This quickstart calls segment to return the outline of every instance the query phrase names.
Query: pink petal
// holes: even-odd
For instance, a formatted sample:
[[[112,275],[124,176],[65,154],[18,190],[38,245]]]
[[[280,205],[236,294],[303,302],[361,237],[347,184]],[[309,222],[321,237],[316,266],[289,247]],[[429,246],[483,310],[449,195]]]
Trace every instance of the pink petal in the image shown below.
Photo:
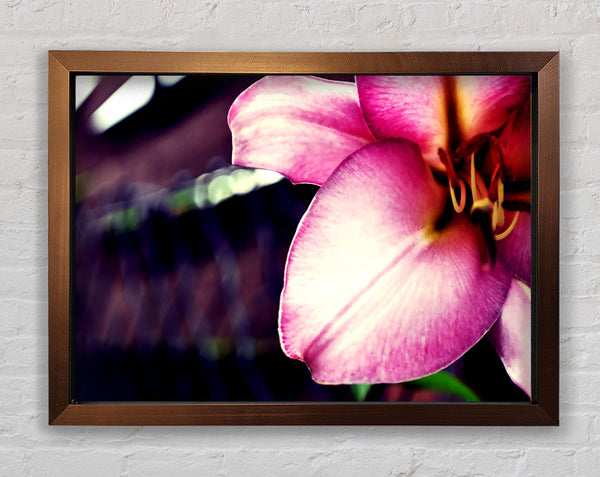
[[[481,262],[479,246],[480,230],[463,217],[455,214],[441,231],[434,228],[446,204],[447,190],[436,183],[414,144],[403,140],[388,140],[366,146],[352,155],[340,165],[319,191],[297,230],[288,258],[280,311],[280,340],[285,353],[308,364],[316,381],[326,383],[359,383],[400,382],[430,374],[449,365],[477,342],[491,327],[501,311],[511,280],[510,274],[497,262],[493,270]]]
[[[511,114],[529,98],[531,86],[531,77],[524,75],[498,76],[462,76],[456,77],[456,100],[459,125],[464,139],[468,139],[480,133],[490,132],[498,129],[508,120]]]
[[[531,397],[531,292],[529,287],[517,280],[513,281],[500,318],[492,328],[488,336],[503,362],[507,372],[513,381]]]
[[[529,285],[531,284],[531,218],[530,213],[521,211],[515,227],[506,238],[496,242],[499,258],[503,263],[515,276]],[[505,227],[512,223],[515,212],[506,211],[505,214]],[[496,232],[502,232],[501,228]]]
[[[437,152],[439,147],[447,149],[448,143],[448,135],[444,83],[443,77],[439,76],[357,76],[356,81],[361,107],[368,125],[375,136],[379,138],[405,138],[419,144],[424,159],[434,165],[442,166]]]
[[[528,101],[516,111],[515,111],[501,133],[499,139],[503,152],[503,159],[508,175],[511,180],[529,181],[531,177],[531,119],[530,102]]]
[[[451,111],[455,111],[461,141],[465,141],[480,133],[491,132],[500,128],[509,118],[512,113],[529,98],[531,81],[529,76],[459,76],[455,77],[433,76],[358,76],[356,80],[361,107],[371,131],[379,138],[388,138],[399,137],[408,139],[420,145],[424,159],[434,166],[441,167],[437,152],[440,147],[449,150],[450,118]]]
[[[233,161],[235,165],[273,170],[285,175],[294,183],[305,182],[321,185],[342,160],[356,150],[374,139],[365,122],[359,106],[355,84],[320,79],[303,76],[269,76],[260,80],[246,90],[235,100],[229,112],[228,120],[233,136]]]

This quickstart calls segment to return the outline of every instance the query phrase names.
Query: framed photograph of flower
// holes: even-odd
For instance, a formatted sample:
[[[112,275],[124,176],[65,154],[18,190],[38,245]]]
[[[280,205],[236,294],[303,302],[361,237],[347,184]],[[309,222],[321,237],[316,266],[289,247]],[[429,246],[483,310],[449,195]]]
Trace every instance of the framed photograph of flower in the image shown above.
[[[51,424],[187,425],[216,424],[290,424],[554,425],[558,424],[558,58],[557,52],[427,53],[179,53],[51,51],[49,55],[49,418]]]

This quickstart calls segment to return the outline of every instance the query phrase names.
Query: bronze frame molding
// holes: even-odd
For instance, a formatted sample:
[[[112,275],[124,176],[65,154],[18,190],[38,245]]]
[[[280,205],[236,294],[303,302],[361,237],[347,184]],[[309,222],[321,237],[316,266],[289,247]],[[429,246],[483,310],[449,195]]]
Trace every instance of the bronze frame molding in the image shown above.
[[[559,312],[558,295],[559,273],[559,58],[557,52],[430,52],[408,53],[234,53],[66,51],[49,51],[49,105],[48,109],[49,193],[49,423],[53,425],[456,425],[558,425],[559,391]],[[70,90],[72,73],[177,73],[392,74],[531,74],[534,82],[533,121],[532,265],[533,269],[532,298],[534,395],[532,403],[242,403],[126,403],[75,404],[70,401],[69,368],[72,258],[71,253],[71,203]]]

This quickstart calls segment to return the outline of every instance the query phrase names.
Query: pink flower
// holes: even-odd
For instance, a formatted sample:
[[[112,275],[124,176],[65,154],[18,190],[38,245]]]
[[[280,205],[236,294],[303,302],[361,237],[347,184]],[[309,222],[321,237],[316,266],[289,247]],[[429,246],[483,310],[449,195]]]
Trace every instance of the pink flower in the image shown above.
[[[230,109],[229,122],[233,135],[233,161],[235,165],[276,170],[295,182],[308,182],[321,186],[298,227],[289,252],[280,306],[279,332],[282,348],[289,357],[305,361],[317,382],[333,384],[399,382],[420,378],[449,366],[488,333],[512,380],[530,395],[530,294],[531,272],[529,196],[530,166],[530,78],[526,76],[393,76],[357,77],[355,84],[305,77],[265,77],[240,94]]]

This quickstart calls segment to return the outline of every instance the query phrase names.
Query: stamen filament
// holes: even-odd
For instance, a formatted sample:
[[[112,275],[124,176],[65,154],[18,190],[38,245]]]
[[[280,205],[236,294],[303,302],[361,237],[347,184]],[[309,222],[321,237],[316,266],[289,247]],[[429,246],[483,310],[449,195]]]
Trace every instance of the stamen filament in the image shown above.
[[[494,192],[497,192],[497,186],[498,188],[497,182],[499,178],[500,166],[500,164],[497,164],[492,175],[490,182],[489,192],[492,199],[492,200],[496,200],[498,196],[494,196]]]
[[[470,185],[472,193],[473,203],[477,202],[478,198],[477,189],[475,165],[475,161],[474,154],[473,152],[471,155],[470,179]]]
[[[498,195],[498,202],[501,204],[504,200],[504,185],[502,179],[499,179],[498,182],[498,187],[497,191]]]
[[[484,181],[482,177],[477,172],[475,176],[477,186],[478,194],[483,197],[488,198],[489,198],[489,194]]]
[[[504,231],[501,233],[497,235],[495,235],[495,241],[499,241],[507,237],[512,231],[516,225],[520,213],[521,212],[517,211],[510,226]]]
[[[504,222],[504,209],[502,205],[504,200],[504,186],[503,182],[501,178],[499,178],[498,181],[497,193],[498,199],[497,198],[498,208],[498,214],[497,223],[499,227],[503,226]]]
[[[466,187],[464,181],[461,179],[457,179],[458,184],[460,188],[460,204],[458,204],[455,194],[454,188],[452,184],[453,183],[449,183],[449,188],[452,201],[454,209],[457,213],[462,213],[465,207],[466,201]]]

